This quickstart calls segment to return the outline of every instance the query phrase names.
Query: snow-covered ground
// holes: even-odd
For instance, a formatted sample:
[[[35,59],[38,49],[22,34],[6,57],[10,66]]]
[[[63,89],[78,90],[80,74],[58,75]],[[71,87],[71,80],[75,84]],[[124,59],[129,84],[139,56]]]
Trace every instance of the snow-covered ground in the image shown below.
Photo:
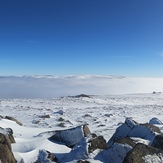
[[[81,141],[79,145],[72,150],[72,149],[61,143],[53,142],[48,139],[58,130],[63,130],[81,126],[87,124],[92,133],[99,135],[103,135],[107,142],[112,137],[118,127],[122,125],[125,122],[126,118],[131,118],[140,123],[148,123],[152,118],[156,117],[163,122],[163,92],[163,78],[129,78],[121,76],[96,76],[86,75],[84,76],[0,76],[0,114],[2,117],[9,116],[14,117],[24,125],[20,126],[13,121],[2,118],[0,120],[0,127],[13,129],[14,136],[16,143],[12,144],[12,150],[17,161],[22,163],[22,158],[25,163],[31,163],[39,159],[43,162],[48,162],[44,156],[48,155],[45,150],[50,152],[56,156],[61,162],[73,162],[73,159],[85,158],[86,146],[88,140]],[[107,162],[108,159],[112,160],[111,163],[121,163],[121,156],[114,156],[116,150],[120,151],[120,155],[129,151],[132,147],[116,145],[99,155],[98,149],[86,158],[91,162]],[[90,95],[90,97],[86,97],[74,96],[82,93]],[[78,127],[78,130],[79,137],[73,140],[77,142],[82,133]],[[158,159],[154,156],[147,156],[143,158],[149,161],[151,157]],[[163,125],[159,125],[160,130],[163,132]],[[155,123],[155,119],[150,122]],[[107,158],[101,158],[102,155]]]
[[[50,141],[47,139],[51,136],[51,132],[46,131],[53,131],[67,129],[82,125],[87,124],[90,129],[92,133],[99,135],[103,135],[107,141],[111,138],[117,128],[124,122],[127,117],[131,117],[132,118],[140,123],[145,123],[154,117],[156,117],[163,122],[163,94],[159,93],[150,93],[146,94],[139,94],[117,95],[99,96],[81,97],[77,98],[69,96],[60,97],[56,98],[38,99],[1,99],[0,108],[1,116],[11,116],[17,119],[24,124],[20,126],[16,124],[16,123],[6,119],[0,119],[0,126],[6,128],[11,127],[14,132],[14,136],[16,143],[12,145],[12,149],[14,153],[15,158],[20,162],[22,157],[26,163],[28,163],[36,161],[39,152],[43,149],[49,151],[54,154],[60,159],[67,155],[71,150],[70,148],[62,144],[58,144]],[[90,162],[102,162],[99,160],[95,160],[96,153],[94,153],[89,159]],[[160,125],[160,128],[163,132],[163,126]],[[62,161],[66,163],[66,160]]]

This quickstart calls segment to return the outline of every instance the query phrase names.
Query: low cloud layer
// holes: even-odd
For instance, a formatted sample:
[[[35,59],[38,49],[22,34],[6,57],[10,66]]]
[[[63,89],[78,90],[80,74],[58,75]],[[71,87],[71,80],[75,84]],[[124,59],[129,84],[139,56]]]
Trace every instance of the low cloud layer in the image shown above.
[[[82,94],[80,93],[95,95],[110,95],[121,94],[144,93],[151,93],[154,91],[159,92],[163,92],[163,78],[127,78],[120,76],[91,76],[88,75],[84,76],[23,76],[19,77],[15,76],[0,76],[0,98],[50,98],[64,96]]]

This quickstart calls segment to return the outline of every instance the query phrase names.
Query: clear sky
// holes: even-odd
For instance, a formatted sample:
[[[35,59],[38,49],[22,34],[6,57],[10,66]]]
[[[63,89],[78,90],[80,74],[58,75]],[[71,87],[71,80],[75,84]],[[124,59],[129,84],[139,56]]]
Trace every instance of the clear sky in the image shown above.
[[[86,74],[109,75],[118,75],[142,77],[163,77],[163,0],[0,0],[0,75],[82,75]]]

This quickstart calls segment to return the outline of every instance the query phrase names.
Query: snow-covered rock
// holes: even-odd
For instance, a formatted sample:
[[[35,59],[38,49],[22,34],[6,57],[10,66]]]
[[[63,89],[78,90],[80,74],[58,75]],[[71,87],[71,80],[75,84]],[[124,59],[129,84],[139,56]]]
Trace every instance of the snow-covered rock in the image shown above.
[[[69,147],[73,147],[74,146],[81,141],[84,137],[88,135],[90,131],[88,127],[85,125],[81,126],[80,126],[69,129],[57,131],[56,132],[53,136],[50,137],[50,140],[57,141],[64,143]]]
[[[159,125],[157,124],[162,124],[162,122],[157,118],[152,118],[149,122],[149,124],[154,124]]]
[[[116,129],[116,131],[108,142],[109,146],[112,146],[114,142],[118,140],[119,139],[126,137],[138,137],[142,138],[146,140],[152,141],[158,133],[154,132],[151,128],[145,125],[142,125],[136,122],[132,119],[130,118],[126,118],[125,123],[124,123],[119,127]]]
[[[124,158],[125,158],[126,154],[132,149],[132,147],[126,144],[125,145],[123,144],[116,143],[109,148],[110,149],[104,150],[98,154],[97,155],[94,159],[97,160],[99,160],[103,162],[104,163],[122,163]]]

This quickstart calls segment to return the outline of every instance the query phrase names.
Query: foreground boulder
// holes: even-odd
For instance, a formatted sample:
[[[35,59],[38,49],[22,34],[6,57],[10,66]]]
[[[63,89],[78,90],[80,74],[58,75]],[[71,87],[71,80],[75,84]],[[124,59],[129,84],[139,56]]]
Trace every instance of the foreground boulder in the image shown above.
[[[158,163],[158,162],[162,163],[163,161],[163,155],[161,150],[163,150],[163,136],[159,128],[150,123],[141,124],[137,122],[130,118],[126,118],[125,123],[118,127],[113,135],[109,141],[108,140],[109,149],[105,150],[104,150],[96,156],[98,160],[102,158],[102,161],[105,163],[148,163],[154,163],[150,159],[156,160],[155,161],[155,163]],[[155,120],[156,122],[156,119],[152,119]]]
[[[13,133],[11,129],[7,128],[6,129],[0,128],[0,159],[2,163],[16,163],[17,161],[15,159],[11,149],[11,143],[15,143],[15,141],[13,135],[12,135]]]
[[[90,134],[91,134],[90,130],[89,130],[88,126],[84,125],[85,126],[80,126],[73,128],[65,130],[56,131],[54,135],[49,138],[49,140],[54,141],[58,141],[63,143],[67,146],[72,148],[74,146],[78,143],[85,137]]]
[[[109,146],[113,145],[116,141],[122,138],[129,137],[135,137],[140,138],[151,141],[151,139],[152,141],[159,132],[160,134],[160,131],[158,127],[154,126],[151,124],[140,124],[136,122],[130,118],[127,118],[125,121],[125,123],[121,125],[121,126],[116,129],[116,131],[108,142]]]
[[[148,163],[146,162],[153,163],[159,163],[163,162],[163,151],[157,149],[146,145],[141,143],[137,143],[139,144],[136,144],[134,148],[129,152],[128,153],[124,159],[123,163]]]

